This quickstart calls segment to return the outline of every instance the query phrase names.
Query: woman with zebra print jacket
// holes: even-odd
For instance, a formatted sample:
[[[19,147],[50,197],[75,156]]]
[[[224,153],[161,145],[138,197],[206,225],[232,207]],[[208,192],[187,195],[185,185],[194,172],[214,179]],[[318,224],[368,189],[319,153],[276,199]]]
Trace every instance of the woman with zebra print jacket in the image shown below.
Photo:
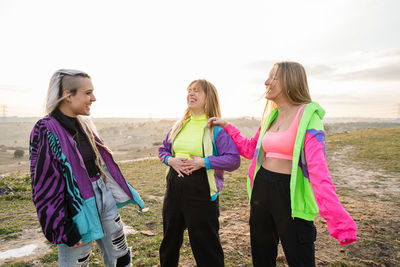
[[[126,181],[108,149],[94,132],[94,127],[85,116],[90,115],[90,106],[96,99],[93,93],[93,86],[89,75],[80,70],[57,70],[51,78],[47,96],[46,111],[47,115],[36,123],[31,133],[30,140],[30,165],[33,199],[44,234],[49,241],[58,246],[58,258],[60,266],[87,266],[92,248],[92,241],[96,241],[101,251],[106,266],[131,266],[131,261],[130,253],[123,230],[123,225],[118,212],[119,208],[129,203],[136,204],[143,210],[144,204],[137,192]]]

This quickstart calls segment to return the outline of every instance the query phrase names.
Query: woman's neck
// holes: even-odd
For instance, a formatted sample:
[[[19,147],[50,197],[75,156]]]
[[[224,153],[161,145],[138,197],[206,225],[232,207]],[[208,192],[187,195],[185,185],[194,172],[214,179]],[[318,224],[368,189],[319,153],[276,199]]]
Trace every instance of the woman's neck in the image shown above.
[[[278,109],[278,113],[281,118],[284,118],[288,116],[290,117],[290,115],[294,109],[295,108],[296,108],[301,104],[291,103],[287,101],[283,101],[281,102],[276,103]]]
[[[67,116],[70,117],[76,118],[78,116],[75,114],[62,103],[58,108],[61,112],[62,113]]]
[[[191,116],[196,117],[197,117],[201,116],[205,114],[205,111],[203,110],[190,110],[191,114]]]
[[[284,101],[280,101],[278,102],[279,101],[275,102],[277,106],[279,114],[284,115],[288,113],[288,111],[290,111],[293,106],[293,104],[288,103],[290,102]]]

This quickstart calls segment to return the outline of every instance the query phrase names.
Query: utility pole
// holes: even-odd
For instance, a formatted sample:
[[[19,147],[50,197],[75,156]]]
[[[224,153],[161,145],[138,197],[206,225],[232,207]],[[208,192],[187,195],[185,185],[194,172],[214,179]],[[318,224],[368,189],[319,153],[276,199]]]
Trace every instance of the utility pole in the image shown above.
[[[0,106],[2,114],[3,120],[5,120],[7,113],[7,107],[8,109],[7,105],[4,105],[4,104]]]

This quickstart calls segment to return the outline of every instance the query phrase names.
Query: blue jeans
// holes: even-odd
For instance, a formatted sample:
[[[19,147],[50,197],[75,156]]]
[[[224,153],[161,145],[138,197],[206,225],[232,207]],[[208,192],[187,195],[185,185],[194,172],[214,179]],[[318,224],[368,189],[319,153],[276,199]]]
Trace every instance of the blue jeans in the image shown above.
[[[104,234],[103,238],[96,240],[96,242],[100,249],[102,254],[105,266],[109,267],[113,266],[131,266],[131,261],[130,250],[127,245],[125,236],[123,230],[123,225],[119,215],[115,200],[112,195],[111,191],[107,189],[102,179],[101,178],[91,183],[95,194],[96,202]],[[77,248],[69,247],[65,245],[58,245],[58,259],[60,267],[75,267],[88,266],[89,258],[92,248],[92,241],[88,241]]]

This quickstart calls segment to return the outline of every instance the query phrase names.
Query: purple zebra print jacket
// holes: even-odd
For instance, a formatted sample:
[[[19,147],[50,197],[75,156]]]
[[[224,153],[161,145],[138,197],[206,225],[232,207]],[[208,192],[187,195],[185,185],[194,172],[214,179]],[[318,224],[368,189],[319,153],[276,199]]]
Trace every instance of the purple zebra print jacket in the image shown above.
[[[39,221],[46,238],[53,244],[64,244],[72,246],[82,239],[82,242],[101,238],[103,233],[96,208],[94,211],[86,205],[94,196],[90,180],[81,156],[71,135],[52,115],[43,118],[36,123],[30,135],[30,168],[32,187],[32,196],[37,212]],[[109,153],[104,148],[97,146],[102,158],[110,174],[123,190],[131,199],[129,203],[137,204],[143,209],[144,204],[132,186],[128,185],[119,168]],[[84,227],[76,224],[81,221],[73,217],[82,218],[82,212],[87,223]],[[89,229],[82,232],[83,227]]]

